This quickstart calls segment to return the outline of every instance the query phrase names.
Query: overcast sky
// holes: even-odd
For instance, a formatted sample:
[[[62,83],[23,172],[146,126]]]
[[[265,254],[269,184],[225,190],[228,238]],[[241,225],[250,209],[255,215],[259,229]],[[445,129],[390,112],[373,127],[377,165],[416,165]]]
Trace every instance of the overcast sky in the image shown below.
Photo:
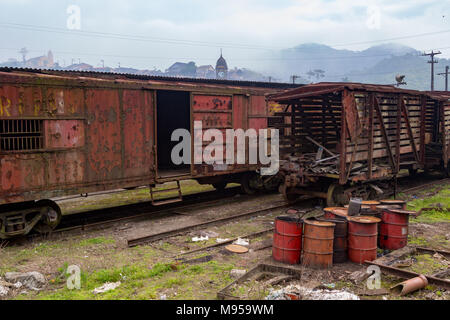
[[[102,58],[106,65],[116,67],[120,61],[121,66],[151,69],[156,68],[164,70],[176,61],[194,61],[198,64],[215,64],[222,48],[230,67],[258,67],[271,52],[309,42],[326,44],[341,49],[360,50],[382,42],[362,43],[366,42],[429,33],[433,35],[388,41],[400,43],[421,50],[443,48],[441,57],[450,57],[450,0],[375,0],[371,1],[355,0],[194,0],[94,0],[0,0],[0,62],[10,58],[20,58],[19,49],[26,46],[30,52],[28,57],[41,55],[51,49],[61,65],[80,60],[98,67]],[[67,20],[72,16],[66,12],[71,5],[77,5],[81,11],[81,34],[67,28]],[[50,32],[42,32],[42,27],[51,27]]]

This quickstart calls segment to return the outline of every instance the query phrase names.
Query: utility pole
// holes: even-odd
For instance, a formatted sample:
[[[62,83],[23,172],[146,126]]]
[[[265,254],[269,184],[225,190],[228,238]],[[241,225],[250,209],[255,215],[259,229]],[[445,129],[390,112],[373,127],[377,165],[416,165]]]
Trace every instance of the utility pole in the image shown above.
[[[434,91],[434,64],[439,62],[433,58],[435,57],[433,56],[438,55],[442,53],[439,51],[436,52],[432,51],[430,52],[432,53],[425,53],[421,56],[430,56],[431,58],[431,60],[427,62],[431,64],[431,91]]]
[[[292,80],[292,83],[295,84],[296,79],[301,77],[297,75],[293,75],[291,76]]]
[[[446,71],[444,73],[440,73],[437,75],[445,75],[445,91],[448,91],[448,80],[449,70],[449,66],[446,66]]]

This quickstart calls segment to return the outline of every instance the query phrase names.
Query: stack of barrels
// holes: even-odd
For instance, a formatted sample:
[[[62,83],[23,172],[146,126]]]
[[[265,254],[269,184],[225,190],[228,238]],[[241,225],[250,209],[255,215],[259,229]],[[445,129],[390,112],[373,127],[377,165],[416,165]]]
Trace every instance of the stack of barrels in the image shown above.
[[[365,261],[371,261],[377,259],[377,248],[392,250],[399,249],[407,245],[409,216],[415,212],[406,211],[406,202],[399,200],[382,200],[380,201],[361,201],[357,215],[349,215],[349,209],[345,207],[339,207],[325,208],[322,216],[305,220],[284,216],[276,218],[273,245],[273,258],[277,261],[290,264],[302,264],[309,267],[322,269],[329,268],[334,264],[349,261],[361,264]],[[355,212],[354,207],[351,212]]]

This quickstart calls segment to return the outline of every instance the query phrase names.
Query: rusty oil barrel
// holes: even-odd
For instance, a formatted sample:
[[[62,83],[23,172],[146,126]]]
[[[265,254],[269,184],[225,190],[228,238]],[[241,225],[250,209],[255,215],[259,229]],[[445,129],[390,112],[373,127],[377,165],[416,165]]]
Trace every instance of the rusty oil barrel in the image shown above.
[[[396,205],[401,206],[401,209],[406,210],[406,207],[407,205],[406,201],[402,200],[384,199],[385,200],[380,200],[381,205]]]
[[[334,232],[335,224],[331,222],[314,220],[305,220],[304,241],[302,264],[305,266],[318,269],[323,269],[332,267],[333,261],[333,252]]]
[[[348,256],[351,261],[357,263],[362,264],[366,261],[374,261],[377,257],[377,224],[382,220],[378,218],[370,216],[361,216],[357,217],[349,217],[348,228]]]
[[[379,201],[373,200],[365,200],[367,201],[363,201],[362,204],[364,206],[369,206],[371,211],[377,211],[377,206],[381,204]]]
[[[275,229],[273,239],[273,244],[272,253],[274,260],[285,263],[292,264],[298,264],[300,261],[302,246],[303,222],[301,219],[285,216],[276,217],[275,224]]]
[[[342,220],[342,219],[346,220],[348,215],[348,209],[344,207],[327,207],[329,208],[324,208],[324,218],[329,219],[337,219]]]
[[[409,219],[409,215],[416,213],[412,211],[403,210],[399,209],[384,209],[381,214],[381,218],[379,238],[379,247],[383,249],[396,250],[405,247],[407,244],[408,233]]]
[[[334,232],[333,249],[333,264],[342,263],[346,262],[348,260],[347,249],[347,242],[348,224],[347,220],[339,219],[328,219],[324,217],[321,217],[316,220],[330,222],[335,224]]]

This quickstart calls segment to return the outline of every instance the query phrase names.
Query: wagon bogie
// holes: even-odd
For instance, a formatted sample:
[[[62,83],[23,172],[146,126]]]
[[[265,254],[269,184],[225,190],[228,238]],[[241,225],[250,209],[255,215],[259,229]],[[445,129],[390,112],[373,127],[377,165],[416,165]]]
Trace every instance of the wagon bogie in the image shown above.
[[[44,233],[52,231],[59,223],[62,217],[60,208],[54,201],[48,200],[41,200],[36,202],[32,201],[28,202],[17,203],[1,206],[2,212],[0,212],[0,239],[7,239],[25,235],[31,232],[33,229],[39,232]]]

